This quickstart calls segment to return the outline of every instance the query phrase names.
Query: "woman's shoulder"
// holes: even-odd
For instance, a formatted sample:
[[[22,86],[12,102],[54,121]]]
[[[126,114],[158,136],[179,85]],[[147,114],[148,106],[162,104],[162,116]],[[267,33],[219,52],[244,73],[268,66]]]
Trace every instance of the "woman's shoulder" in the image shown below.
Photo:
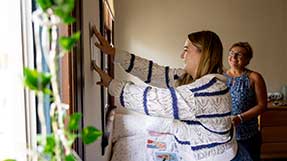
[[[251,80],[256,82],[257,81],[263,80],[263,79],[262,75],[258,72],[251,70],[248,69],[247,72],[248,72],[248,76]]]
[[[265,84],[264,78],[263,77],[260,73],[255,71],[249,70],[248,73],[248,77],[250,81],[252,87],[257,86],[255,85]]]

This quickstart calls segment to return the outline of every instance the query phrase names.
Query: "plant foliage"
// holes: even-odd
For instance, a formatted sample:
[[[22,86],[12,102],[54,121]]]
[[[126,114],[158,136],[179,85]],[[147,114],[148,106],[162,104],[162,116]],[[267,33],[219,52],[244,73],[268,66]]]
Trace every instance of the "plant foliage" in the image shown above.
[[[52,132],[48,134],[43,130],[45,127],[45,119],[38,115],[40,119],[42,131],[37,138],[37,143],[36,156],[37,160],[68,161],[77,161],[77,156],[71,148],[76,138],[81,138],[85,144],[91,144],[101,136],[102,132],[92,126],[84,127],[81,132],[79,128],[79,123],[82,117],[81,113],[74,113],[69,116],[66,112],[68,105],[63,104],[59,95],[58,70],[58,59],[62,57],[66,53],[71,50],[80,38],[80,32],[77,32],[70,36],[59,37],[58,26],[62,24],[71,24],[75,22],[75,18],[71,16],[74,8],[74,0],[35,0],[40,8],[33,13],[33,20],[35,24],[34,28],[41,27],[43,30],[36,30],[36,35],[48,35],[48,42],[36,41],[36,48],[41,49],[40,55],[45,57],[50,72],[43,72],[37,68],[36,69],[24,68],[24,83],[27,88],[33,91],[37,94],[38,100],[41,103],[43,95],[46,94],[50,95],[54,99],[51,103],[51,110],[50,112],[51,122]],[[12,159],[8,159],[4,161],[16,161]],[[39,106],[36,108],[44,108]],[[55,45],[61,48],[54,47]],[[38,109],[38,111],[44,111],[42,110]]]

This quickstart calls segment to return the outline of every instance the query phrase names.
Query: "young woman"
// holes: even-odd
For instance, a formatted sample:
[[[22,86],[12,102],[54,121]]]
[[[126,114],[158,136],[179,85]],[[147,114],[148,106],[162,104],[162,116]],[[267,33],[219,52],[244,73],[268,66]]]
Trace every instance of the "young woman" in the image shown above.
[[[230,89],[231,94],[232,98],[232,120],[236,128],[236,138],[239,144],[245,147],[254,161],[260,161],[261,134],[259,133],[257,116],[262,113],[265,109],[267,105],[267,95],[266,86],[263,77],[259,73],[246,68],[253,56],[253,52],[251,46],[246,42],[239,42],[232,45],[229,51],[228,62],[231,68],[227,70],[225,74],[228,80],[227,85]]]
[[[169,134],[175,147],[172,152],[178,152],[178,160],[187,161],[195,160],[206,161],[219,161],[242,160],[246,161],[251,160],[244,148],[238,147],[233,131],[234,131],[230,117],[231,109],[231,100],[228,88],[225,84],[226,79],[222,74],[222,44],[219,38],[214,32],[208,31],[202,31],[189,34],[185,42],[181,56],[185,63],[184,69],[172,69],[154,64],[152,61],[141,58],[127,52],[121,52],[110,46],[94,27],[95,33],[101,43],[95,45],[104,52],[115,57],[115,62],[120,64],[126,71],[140,78],[145,81],[147,85],[137,85],[132,82],[119,80],[111,77],[94,64],[94,68],[99,74],[102,80],[97,83],[108,88],[110,94],[120,99],[122,106],[128,109],[132,110],[152,116],[163,117],[172,119],[174,124],[170,129],[163,131],[159,127],[158,132]]]

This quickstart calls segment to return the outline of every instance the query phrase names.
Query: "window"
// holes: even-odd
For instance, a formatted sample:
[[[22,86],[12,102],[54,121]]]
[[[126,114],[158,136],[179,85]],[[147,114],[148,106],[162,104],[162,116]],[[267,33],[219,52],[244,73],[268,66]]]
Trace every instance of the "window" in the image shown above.
[[[34,53],[34,47],[32,17],[32,11],[36,9],[35,0],[26,1],[10,0],[1,4],[0,9],[0,17],[2,21],[0,32],[1,35],[0,40],[1,45],[0,48],[0,72],[1,76],[0,83],[0,144],[0,160],[8,159],[9,158],[18,160],[30,160],[27,156],[27,149],[35,149],[36,145],[36,135],[41,129],[40,125],[37,121],[37,117],[36,98],[33,92],[24,88],[23,83],[23,72],[24,66],[34,68],[36,63],[36,57]],[[82,92],[81,91],[82,87],[76,78],[83,74],[76,69],[81,68],[81,59],[78,59],[80,47],[75,47],[73,51],[69,54],[66,54],[61,63],[59,72],[62,101],[70,105],[70,113],[77,112],[81,112]],[[67,26],[63,26],[59,29],[60,35],[69,35],[79,30],[80,23],[77,22],[73,25]],[[50,126],[49,113],[50,106],[49,101],[49,97],[47,96],[44,103],[44,111],[46,119],[47,133],[51,132]],[[76,151],[83,155],[82,143],[77,139],[74,148]],[[80,1],[76,1],[74,15],[79,20],[80,14],[79,15]],[[42,62],[43,71],[48,70],[43,60]],[[80,130],[83,123],[81,121]],[[80,99],[78,95],[81,95]]]
[[[0,83],[0,141],[0,160],[10,158],[20,160],[26,160],[26,153],[27,148],[36,145],[33,141],[35,137],[35,106],[33,94],[25,90],[24,90],[22,78],[23,78],[23,70],[24,64],[27,66],[31,66],[33,62],[32,33],[31,10],[31,2],[26,2],[15,0],[11,0],[7,1],[3,1],[0,6],[0,17],[2,22],[0,32],[0,43],[2,44],[0,47],[0,72],[1,76]]]

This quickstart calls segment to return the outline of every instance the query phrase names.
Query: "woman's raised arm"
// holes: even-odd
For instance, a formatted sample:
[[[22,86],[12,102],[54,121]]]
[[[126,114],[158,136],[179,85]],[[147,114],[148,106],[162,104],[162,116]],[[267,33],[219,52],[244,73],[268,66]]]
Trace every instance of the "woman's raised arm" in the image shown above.
[[[137,56],[134,54],[127,52],[128,51],[119,50],[111,46],[105,38],[100,34],[95,26],[93,26],[93,31],[100,43],[95,43],[96,46],[106,54],[112,56],[114,56],[114,62],[119,64],[126,72],[131,74],[137,77],[146,83],[156,87],[167,88],[175,86],[175,85],[176,80],[185,72],[181,69],[179,68],[171,68],[168,66],[163,66],[153,62],[153,61]]]

